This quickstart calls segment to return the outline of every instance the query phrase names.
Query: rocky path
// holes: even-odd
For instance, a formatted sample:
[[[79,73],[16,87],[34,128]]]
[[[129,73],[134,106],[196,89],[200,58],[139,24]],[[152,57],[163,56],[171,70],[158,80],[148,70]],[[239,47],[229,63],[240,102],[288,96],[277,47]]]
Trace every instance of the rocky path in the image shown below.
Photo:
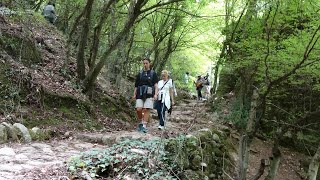
[[[167,117],[167,122],[165,130],[161,131],[157,129],[158,123],[156,112],[155,110],[152,111],[151,120],[149,123],[148,132],[146,134],[138,132],[133,127],[132,131],[122,131],[103,133],[78,133],[64,140],[56,140],[45,142],[35,142],[24,144],[14,143],[0,144],[0,180],[19,180],[52,179],[69,179],[66,175],[66,162],[72,155],[76,155],[94,148],[99,149],[106,148],[112,144],[127,138],[132,139],[149,139],[160,136],[166,138],[175,136],[179,134],[183,134],[203,128],[208,128],[209,126],[214,124],[215,116],[206,112],[207,110],[204,103],[191,100],[186,100],[174,107],[173,113]]]

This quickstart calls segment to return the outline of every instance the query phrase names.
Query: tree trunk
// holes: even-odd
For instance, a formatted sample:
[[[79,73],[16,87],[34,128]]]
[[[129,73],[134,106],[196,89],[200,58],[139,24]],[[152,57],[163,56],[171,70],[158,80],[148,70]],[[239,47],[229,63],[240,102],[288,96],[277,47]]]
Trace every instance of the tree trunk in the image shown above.
[[[109,57],[108,62],[106,65],[106,74],[105,78],[110,82],[115,85],[117,73],[119,73],[118,70],[117,65],[117,61],[121,60],[120,53],[119,53],[121,50],[121,45],[122,45],[124,40],[127,35],[128,34],[125,34],[120,41],[117,46],[117,50],[113,55]],[[113,44],[113,42],[117,34],[117,25],[118,23],[115,11],[116,11],[116,4],[114,4],[112,8],[110,16],[110,21],[108,22],[109,26],[108,39],[108,44]]]
[[[280,130],[277,134],[275,138],[274,143],[272,150],[272,157],[270,157],[271,163],[271,165],[267,176],[265,180],[274,180],[276,176],[280,163],[281,157],[281,152],[279,148],[280,145],[279,144],[280,139],[283,135],[283,132],[281,127],[278,129]]]
[[[115,38],[109,46],[109,47],[103,54],[96,66],[90,70],[84,82],[84,92],[88,92],[92,90],[95,81],[98,75],[105,64],[105,62],[108,58],[110,54],[114,51],[119,43],[123,38],[130,30],[132,26],[133,26],[136,19],[139,15],[140,14],[140,10],[145,3],[144,0],[138,0],[135,4],[132,0],[130,7],[129,16],[123,28],[120,32]]]
[[[252,179],[253,180],[259,180],[260,178],[264,173],[265,168],[266,166],[265,159],[261,159],[260,166],[257,173]]]
[[[134,28],[133,28],[130,34],[127,52],[126,51],[126,56],[125,56],[126,58],[124,66],[124,76],[127,76],[133,73],[131,73],[132,71],[132,67],[131,69],[132,65],[130,63],[130,53],[132,49],[134,40],[135,30]]]
[[[67,69],[67,65],[68,65],[70,61],[71,49],[71,44],[73,40],[73,35],[75,32],[77,28],[80,21],[85,13],[85,8],[84,8],[77,18],[76,18],[74,23],[68,34],[67,46],[66,49],[67,49],[66,56],[66,61],[64,62],[63,69]]]
[[[92,47],[90,52],[90,56],[88,60],[88,65],[90,69],[94,67],[95,66],[95,62],[97,57],[97,53],[99,48],[100,38],[102,28],[109,14],[109,10],[111,5],[116,1],[114,0],[109,0],[104,6],[102,10],[102,15],[100,16],[99,23],[95,26],[94,30],[94,34]]]
[[[249,136],[247,134],[243,134],[240,141],[239,154],[239,172],[238,179],[241,180],[246,180],[246,174],[248,166],[249,154],[250,143],[249,142]]]
[[[64,8],[65,8],[64,10],[63,17],[60,17],[59,15],[59,29],[65,33],[66,34],[67,34],[69,27],[69,21],[70,7],[69,3],[65,2],[64,3]],[[72,18],[72,15],[71,16]]]
[[[249,151],[250,145],[252,141],[256,118],[256,110],[257,106],[258,96],[257,90],[253,90],[250,113],[247,125],[246,132],[242,137],[240,142],[239,153],[239,171],[238,178],[241,180],[246,180],[246,174],[248,166],[249,155]]]
[[[85,78],[85,64],[84,59],[86,47],[89,31],[90,23],[90,19],[92,8],[92,7],[94,0],[87,0],[87,5],[86,3],[84,18],[84,22],[80,38],[79,46],[77,54],[77,68],[78,80],[84,80]]]
[[[312,159],[311,163],[309,164],[308,175],[308,180],[316,180],[317,178],[317,174],[319,170],[320,160],[320,144],[319,144],[318,148],[315,154]]]
[[[158,56],[158,60],[159,64],[158,63],[156,67],[154,67],[160,74],[160,71],[164,69],[167,62],[172,52],[176,49],[177,45],[180,42],[176,41],[176,42],[174,41],[175,35],[174,37],[180,18],[176,16],[174,17],[174,21],[172,25],[170,30],[170,34],[168,39],[166,47],[167,47],[165,52],[160,62],[160,58]]]
[[[221,60],[219,59],[216,64],[214,70],[214,76],[213,85],[211,91],[213,91],[209,93],[213,94],[217,94],[216,93],[218,86],[218,78],[220,63]]]

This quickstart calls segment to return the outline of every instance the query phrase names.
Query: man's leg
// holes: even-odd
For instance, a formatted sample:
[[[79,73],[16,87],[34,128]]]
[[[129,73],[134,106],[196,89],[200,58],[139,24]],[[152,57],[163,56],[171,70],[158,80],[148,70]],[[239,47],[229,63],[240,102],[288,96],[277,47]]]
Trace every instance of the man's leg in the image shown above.
[[[136,110],[137,116],[139,123],[138,127],[138,131],[141,131],[143,126],[142,122],[143,120],[143,113],[142,115],[143,109],[143,101],[141,99],[137,99],[136,102]]]
[[[136,111],[139,123],[138,126],[138,131],[141,131],[143,126],[142,120],[143,122],[142,108],[136,108]]]
[[[140,121],[143,119],[142,112],[142,108],[136,108],[136,111],[139,122]]]
[[[198,100],[200,100],[201,96],[201,90],[199,89],[197,89]]]
[[[143,114],[143,119],[142,123],[144,124],[144,127],[146,127],[146,125],[148,122],[150,111],[150,109],[144,108],[143,107],[143,112],[144,116]]]

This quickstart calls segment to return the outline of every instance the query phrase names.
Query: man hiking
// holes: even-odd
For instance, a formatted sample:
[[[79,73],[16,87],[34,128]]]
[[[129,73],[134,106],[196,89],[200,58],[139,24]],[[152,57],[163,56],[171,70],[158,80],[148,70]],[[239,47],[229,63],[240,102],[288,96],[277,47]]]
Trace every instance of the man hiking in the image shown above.
[[[138,120],[141,122],[138,126],[138,131],[146,133],[148,131],[147,130],[146,126],[149,118],[150,110],[151,109],[153,108],[154,102],[157,98],[158,91],[158,87],[157,85],[158,79],[157,74],[153,71],[155,70],[150,70],[150,62],[151,62],[149,58],[145,58],[144,60],[143,58],[143,70],[140,71],[136,77],[134,92],[133,98],[137,99],[136,100],[136,109]]]

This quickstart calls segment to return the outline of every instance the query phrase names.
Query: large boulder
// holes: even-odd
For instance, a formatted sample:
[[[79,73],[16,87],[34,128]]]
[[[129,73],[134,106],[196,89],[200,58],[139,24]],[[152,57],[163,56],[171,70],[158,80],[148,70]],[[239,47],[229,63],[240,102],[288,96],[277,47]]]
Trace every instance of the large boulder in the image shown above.
[[[4,122],[2,122],[1,125],[5,126],[8,136],[9,141],[11,139],[13,141],[17,141],[18,139],[18,137],[16,133],[13,128],[13,127],[10,123]]]
[[[19,123],[15,123],[14,125],[13,123],[14,130],[18,136],[18,138],[22,141],[27,143],[32,141],[29,131],[24,125]]]

